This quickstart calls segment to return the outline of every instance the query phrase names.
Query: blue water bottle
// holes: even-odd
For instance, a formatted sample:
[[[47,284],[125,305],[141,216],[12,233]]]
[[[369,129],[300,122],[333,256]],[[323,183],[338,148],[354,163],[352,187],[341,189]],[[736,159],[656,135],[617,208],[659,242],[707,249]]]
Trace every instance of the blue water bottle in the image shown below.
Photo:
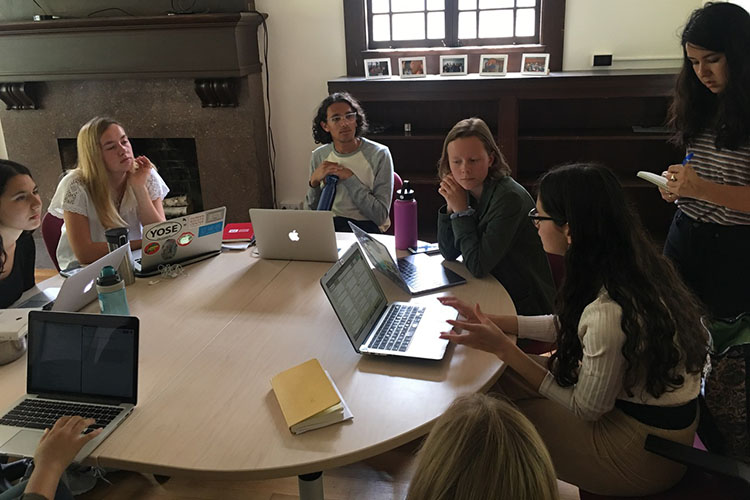
[[[339,177],[333,174],[325,176],[325,185],[322,191],[317,210],[322,210],[327,211],[331,210],[336,192],[336,188]]]
[[[105,266],[102,269],[96,283],[100,307],[102,314],[123,315],[130,315],[125,289],[125,284],[113,266]]]

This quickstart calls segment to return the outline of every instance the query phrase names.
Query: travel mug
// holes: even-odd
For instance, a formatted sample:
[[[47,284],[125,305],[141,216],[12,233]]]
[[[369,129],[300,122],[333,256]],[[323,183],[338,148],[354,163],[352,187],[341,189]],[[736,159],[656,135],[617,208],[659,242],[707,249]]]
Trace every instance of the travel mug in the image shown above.
[[[126,244],[129,244],[128,233],[128,227],[120,227],[105,230],[105,236],[108,246],[110,252]],[[130,251],[128,254],[122,261],[118,268],[119,275],[121,276],[125,283],[125,285],[129,285],[135,282],[135,278]]]

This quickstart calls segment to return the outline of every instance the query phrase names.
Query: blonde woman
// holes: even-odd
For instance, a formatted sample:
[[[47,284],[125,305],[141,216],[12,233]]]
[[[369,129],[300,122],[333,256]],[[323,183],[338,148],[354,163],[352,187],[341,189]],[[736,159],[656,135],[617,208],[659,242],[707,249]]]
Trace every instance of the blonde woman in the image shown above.
[[[485,499],[508,500],[530,499],[539,500],[558,500],[557,482],[551,459],[539,435],[529,420],[509,403],[480,394],[459,397],[436,422],[418,455],[418,464],[407,495],[407,500],[464,500]]]
[[[142,226],[166,220],[161,202],[169,190],[148,158],[144,156],[135,157],[126,132],[118,122],[107,118],[94,117],[80,129],[77,139],[78,159],[77,166],[61,180],[48,210],[52,214],[65,220],[57,251],[57,257],[60,268],[64,270],[91,263],[106,254],[108,250],[104,234],[105,230],[116,227],[128,227],[132,250],[140,248]]]

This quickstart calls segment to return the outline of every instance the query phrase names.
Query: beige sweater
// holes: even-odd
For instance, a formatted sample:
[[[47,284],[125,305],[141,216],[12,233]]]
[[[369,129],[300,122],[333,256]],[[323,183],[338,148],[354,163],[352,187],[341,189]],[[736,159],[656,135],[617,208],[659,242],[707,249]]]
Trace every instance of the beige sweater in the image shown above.
[[[596,420],[613,409],[616,399],[657,406],[673,406],[685,403],[698,396],[700,386],[700,374],[686,374],[682,364],[677,368],[686,379],[682,386],[657,398],[649,394],[641,384],[632,387],[633,397],[628,397],[623,387],[623,381],[626,365],[626,361],[621,352],[626,337],[621,327],[622,308],[610,298],[606,291],[602,290],[598,297],[583,310],[578,327],[578,335],[583,348],[583,356],[579,372],[578,382],[574,386],[562,387],[556,382],[552,373],[548,372],[538,391],[546,397],[564,406],[584,420]],[[519,337],[549,342],[555,340],[556,334],[553,316],[518,316]]]

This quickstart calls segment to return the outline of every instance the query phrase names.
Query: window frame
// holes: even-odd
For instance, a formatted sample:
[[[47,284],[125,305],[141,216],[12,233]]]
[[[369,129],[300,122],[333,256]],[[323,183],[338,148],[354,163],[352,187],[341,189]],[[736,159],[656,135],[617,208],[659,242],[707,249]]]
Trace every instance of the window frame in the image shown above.
[[[428,69],[434,73],[430,59],[436,55],[469,54],[469,73],[477,73],[479,55],[485,53],[505,53],[509,55],[508,64],[508,71],[520,71],[521,53],[550,53],[550,71],[561,71],[564,35],[565,0],[540,0],[538,4],[539,43],[519,43],[524,39],[519,39],[516,44],[505,44],[503,39],[478,39],[461,41],[466,44],[455,47],[443,47],[442,40],[430,40],[437,43],[430,46],[421,41],[414,44],[403,42],[404,48],[369,47],[368,40],[369,20],[367,14],[367,6],[370,0],[343,0],[345,28],[347,71],[348,76],[364,76],[364,59],[390,57],[394,68],[399,56],[426,55],[428,59]],[[446,0],[446,31],[452,25],[447,19],[449,5],[457,5],[457,0]],[[446,39],[455,39],[456,34],[446,32]],[[482,45],[469,45],[481,41]]]

